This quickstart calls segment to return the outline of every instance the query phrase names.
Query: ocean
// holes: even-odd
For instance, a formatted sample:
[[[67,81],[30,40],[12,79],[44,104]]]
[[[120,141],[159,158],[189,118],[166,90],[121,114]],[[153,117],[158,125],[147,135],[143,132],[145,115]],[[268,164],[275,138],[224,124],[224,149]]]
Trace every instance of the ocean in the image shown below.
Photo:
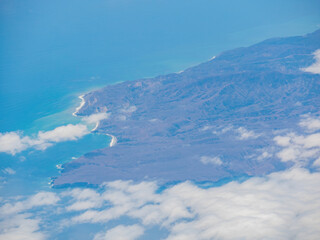
[[[247,46],[268,38],[306,34],[319,28],[320,18],[318,12],[320,4],[314,1],[285,0],[245,1],[230,0],[224,1],[199,0],[155,1],[139,0],[131,1],[123,0],[115,1],[111,0],[47,1],[30,0],[30,1],[6,0],[0,2],[0,133],[18,131],[26,135],[34,135],[40,131],[49,131],[59,126],[81,122],[80,118],[71,115],[80,104],[79,95],[109,84],[175,72],[208,60],[223,51],[233,48]],[[7,197],[33,194],[39,191],[62,191],[50,188],[51,177],[59,175],[59,165],[69,161],[93,150],[109,146],[111,137],[103,135],[89,134],[79,140],[62,142],[43,150],[30,149],[13,155],[0,152],[0,197]],[[74,232],[79,231],[81,226],[69,231]],[[86,234],[76,239],[86,239]]]

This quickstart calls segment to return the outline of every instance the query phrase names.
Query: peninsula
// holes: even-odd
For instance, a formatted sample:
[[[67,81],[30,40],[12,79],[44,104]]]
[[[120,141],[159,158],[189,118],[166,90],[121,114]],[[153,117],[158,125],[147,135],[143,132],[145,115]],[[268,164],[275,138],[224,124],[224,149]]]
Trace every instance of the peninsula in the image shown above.
[[[262,175],[293,166],[291,161],[284,162],[275,155],[276,149],[272,149],[275,133],[287,129],[295,128],[304,114],[319,114],[320,104],[320,75],[304,70],[316,62],[314,54],[320,47],[320,30],[303,36],[270,39],[252,46],[224,52],[209,61],[177,73],[111,85],[99,90],[82,95],[83,104],[76,111],[76,115],[85,116],[100,112],[105,108],[111,114],[109,118],[101,121],[95,130],[99,133],[113,135],[112,147],[96,150],[63,165],[61,175],[54,179],[54,187],[60,187],[75,184],[100,184],[106,181],[119,180],[157,180],[163,182],[172,182],[188,180],[199,181],[216,181],[227,178]]]

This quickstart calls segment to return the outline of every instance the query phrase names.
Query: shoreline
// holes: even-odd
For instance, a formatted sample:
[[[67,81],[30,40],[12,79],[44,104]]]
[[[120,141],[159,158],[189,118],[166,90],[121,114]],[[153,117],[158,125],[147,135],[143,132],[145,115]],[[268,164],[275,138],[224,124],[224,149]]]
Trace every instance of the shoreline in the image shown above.
[[[78,112],[85,104],[86,103],[84,97],[85,95],[84,94],[77,97],[80,99],[81,99],[81,101],[80,105],[76,108],[75,112],[72,113],[73,116],[78,117],[80,117],[77,114]],[[117,143],[117,138],[113,135],[109,134],[105,134],[108,136],[112,138],[109,144],[109,147],[112,147],[116,145]],[[90,131],[92,132],[96,131],[98,128],[100,124],[100,121],[97,121],[95,127]]]
[[[117,143],[117,139],[114,135],[108,134],[105,135],[112,137],[110,138],[112,138],[110,143],[109,146],[110,147],[112,147],[116,145]]]
[[[81,99],[81,101],[80,105],[76,108],[75,112],[72,113],[73,116],[77,116],[78,111],[84,106],[86,102],[85,103],[84,95],[77,96],[79,97],[77,98]]]
[[[95,126],[91,131],[92,132],[96,130],[97,130],[98,126],[99,128],[100,121],[98,121]]]

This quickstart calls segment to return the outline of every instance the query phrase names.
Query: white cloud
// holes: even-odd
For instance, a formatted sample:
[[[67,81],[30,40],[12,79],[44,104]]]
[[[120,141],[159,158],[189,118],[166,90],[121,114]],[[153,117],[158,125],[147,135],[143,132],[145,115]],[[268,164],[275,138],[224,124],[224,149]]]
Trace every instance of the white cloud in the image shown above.
[[[0,152],[4,152],[13,155],[26,149],[29,147],[29,143],[30,139],[27,137],[22,137],[20,132],[10,132],[8,133],[0,133]]]
[[[314,131],[320,130],[320,118],[313,118],[310,116],[306,116],[300,121],[299,125],[302,127],[306,128],[308,130],[313,132]]]
[[[152,123],[160,121],[159,119],[155,118],[151,119],[150,118],[149,122],[153,122]]]
[[[247,130],[247,129],[243,127],[239,127],[237,130],[237,131],[239,134],[239,138],[240,140],[255,139],[259,137],[260,135],[255,133],[255,132],[251,130]]]
[[[155,201],[156,196],[154,193],[158,187],[154,182],[143,182],[139,184],[134,185],[129,181],[116,181],[105,184],[106,190],[101,196],[102,200],[110,203],[114,206],[101,211],[95,210],[89,210],[73,218],[72,221],[76,223],[83,222],[106,222],[110,220],[115,219],[128,213],[133,208],[142,206],[148,201]]]
[[[0,133],[0,152],[2,152],[14,155],[30,148],[34,148],[38,150],[44,150],[49,147],[58,142],[71,141],[77,140],[90,133],[87,124],[97,124],[93,130],[96,129],[100,121],[104,120],[109,118],[110,113],[102,112],[81,118],[86,124],[70,124],[58,127],[52,130],[48,131],[39,131],[37,135],[32,137],[28,136],[23,136],[22,132],[14,132]]]
[[[83,117],[82,120],[89,124],[95,124],[101,121],[102,120],[108,119],[111,114],[110,113],[102,112],[103,113],[99,113],[93,114],[89,116]]]
[[[55,205],[60,199],[55,193],[49,192],[40,192],[34,195],[25,200],[12,203],[7,203],[0,207],[0,214],[3,215],[7,215],[19,213],[33,208],[36,207],[48,205]]]
[[[46,192],[38,193],[24,200],[18,199],[13,202],[2,200],[3,204],[0,208],[0,217],[5,218],[0,224],[0,239],[29,239],[42,240],[45,236],[39,232],[40,220],[31,218],[27,211],[42,206],[41,211],[55,204],[61,199],[67,201],[59,201],[66,204],[58,214],[67,213],[65,220],[68,224],[91,223],[105,223],[123,217],[131,218],[130,221],[140,223],[127,226],[121,224],[113,228],[95,235],[94,240],[132,240],[141,237],[145,231],[152,227],[168,230],[167,240],[175,240],[248,239],[317,239],[320,234],[320,190],[318,186],[320,181],[320,172],[310,172],[302,167],[306,161],[311,159],[315,167],[320,167],[320,133],[314,132],[307,134],[281,133],[274,138],[277,147],[269,147],[260,151],[255,157],[259,156],[263,159],[269,158],[277,148],[281,150],[276,154],[284,161],[293,161],[297,164],[292,168],[285,171],[270,174],[264,177],[253,177],[243,182],[234,181],[218,187],[202,188],[193,183],[187,181],[159,190],[159,185],[155,182],[146,181],[138,183],[131,181],[117,181],[105,183],[97,190],[83,188],[69,189],[57,194]],[[221,159],[204,155],[201,159],[208,163],[219,164]]]
[[[255,177],[241,183],[231,182],[223,186],[203,189],[189,182],[180,183],[161,192],[157,192],[157,184],[150,182],[144,182],[137,184],[126,181],[118,181],[107,184],[105,192],[101,196],[107,203],[108,208],[94,211],[90,210],[78,215],[78,222],[107,222],[125,215],[141,222],[145,228],[156,225],[169,231],[168,240],[183,240],[236,239],[263,239],[267,237],[271,239],[317,239],[320,233],[319,225],[320,221],[320,190],[318,186],[320,179],[320,173],[316,172],[312,173],[303,168],[295,168],[282,172],[274,173],[264,177]],[[96,239],[110,239],[105,236],[112,236],[110,232],[97,234]]]
[[[0,240],[43,240],[47,238],[40,230],[40,224],[41,220],[38,218],[32,218],[32,214],[26,212],[36,207],[46,207],[50,205],[55,205],[60,199],[55,193],[49,192],[40,192],[22,201],[21,198],[16,198],[16,200],[10,200],[13,202],[8,202],[4,204],[0,207]]]
[[[224,134],[228,132],[233,131],[235,130],[233,126],[231,125],[228,126],[218,130],[213,130],[212,133],[216,135],[219,135]],[[205,127],[201,129],[204,131],[208,130],[214,127],[210,126],[205,126]]]
[[[313,53],[315,61],[312,65],[306,68],[302,69],[303,71],[315,74],[320,74],[320,49],[317,50]]]
[[[76,140],[81,138],[89,133],[86,125],[80,124],[75,125],[69,124],[67,125],[58,127],[53,130],[45,132],[39,131],[36,137],[32,138],[28,136],[23,136],[21,132],[9,132],[4,134],[0,133],[0,152],[3,152],[14,155],[29,148],[34,148],[40,150],[44,150],[49,147],[56,143],[66,141]]]
[[[45,235],[39,231],[40,229],[40,220],[36,219],[31,219],[29,214],[19,214],[18,215],[12,216],[11,217],[0,222],[0,240],[43,240],[45,239]]]
[[[128,226],[120,225],[109,230],[105,233],[97,233],[99,234],[95,235],[94,240],[134,240],[138,238],[143,235],[144,231],[144,228],[138,225],[134,225]]]
[[[233,132],[239,135],[237,137],[238,140],[242,140],[255,139],[261,136],[261,134],[258,134],[251,130],[249,130],[244,127],[235,128],[234,126],[230,125],[221,129],[212,131],[213,134],[217,135],[221,135],[225,134],[229,132]],[[207,126],[206,126],[201,129],[203,131],[204,131],[208,130],[213,127]]]
[[[313,175],[303,170],[293,170],[279,174],[272,174],[266,179],[253,178],[241,184],[235,183],[228,184],[222,187],[205,190],[198,189],[191,185],[187,185],[183,186],[185,193],[189,192],[193,194],[183,196],[189,204],[187,206],[197,213],[196,217],[189,221],[184,221],[173,224],[168,239],[172,240],[183,239],[187,240],[198,239],[265,239],[266,237],[272,239],[316,239],[320,232],[317,226],[320,222],[320,203],[316,200],[319,196],[319,190],[315,190],[316,186],[316,182],[319,178],[319,174]],[[308,189],[304,189],[305,184],[311,184]],[[304,204],[312,204],[307,206]]]
[[[120,109],[119,110],[119,114],[115,118],[116,120],[121,121],[126,121],[128,118],[128,116],[137,110],[137,107],[133,105],[126,104]]]
[[[2,172],[6,174],[13,175],[17,172],[11,168],[8,167],[8,168],[3,169]]]
[[[215,157],[206,156],[202,156],[200,159],[200,161],[204,164],[211,164],[218,165],[222,165],[223,162],[222,161],[220,158],[220,157],[215,156]]]
[[[292,143],[289,142],[291,142],[291,138],[290,135],[286,135],[288,136],[277,136],[274,138],[274,142],[275,141],[277,145],[284,147],[288,146]]]
[[[204,126],[199,130],[201,131],[205,131],[209,130],[213,128],[213,126],[206,125]]]
[[[58,127],[51,131],[44,132],[40,131],[38,134],[38,139],[35,140],[35,146],[38,145],[37,140],[41,141],[40,142],[40,147],[42,144],[41,142],[45,143],[58,142],[68,141],[72,140],[76,140],[80,138],[89,133],[89,132],[86,125],[79,124],[75,125],[69,124],[67,125]]]
[[[261,161],[265,159],[271,158],[273,155],[271,152],[266,151],[262,151],[262,152],[257,158],[258,161]]]
[[[310,159],[314,159],[319,157],[320,151],[320,133],[315,133],[307,135],[298,135],[294,133],[290,133],[284,136],[275,136],[274,140],[282,149],[276,155],[284,162],[291,161],[299,165],[304,165],[310,161]]]
[[[102,204],[102,199],[100,198],[100,194],[95,191],[91,189],[77,189],[79,188],[68,191],[67,191],[62,194],[64,196],[72,196],[73,200],[75,200],[72,204],[66,207],[67,212],[68,211],[78,211],[83,210],[100,207]]]
[[[39,232],[39,220],[32,219],[30,215],[22,215],[21,213],[38,206],[45,206],[41,210],[48,209],[46,206],[56,204],[61,197],[65,206],[59,214],[67,213],[65,220],[68,224],[91,223],[105,223],[123,217],[129,217],[133,225],[125,226],[121,222],[113,228],[96,234],[94,240],[131,240],[141,237],[146,229],[157,227],[168,231],[167,240],[178,240],[245,239],[249,240],[256,239],[317,239],[320,233],[320,190],[318,186],[320,181],[320,172],[311,172],[302,168],[293,168],[282,172],[273,173],[264,177],[254,177],[242,182],[233,181],[222,186],[204,189],[190,182],[183,182],[159,191],[159,185],[154,182],[115,181],[106,183],[97,190],[89,189],[74,189],[66,190],[58,195],[46,193],[39,193],[23,201],[18,199],[16,203],[6,203],[0,210],[0,216],[10,216],[0,223],[0,239],[20,239],[13,237],[26,235],[25,239],[41,239],[45,236]],[[75,217],[70,219],[70,210]]]
[[[320,130],[320,120],[309,115],[304,115],[299,123],[300,126],[303,127],[306,132],[302,133],[289,132],[279,132],[277,136],[275,136],[273,140],[280,149],[275,155],[284,162],[291,161],[297,166],[304,166],[313,161],[313,166],[317,168],[317,161],[316,159],[320,158],[320,132],[317,130]]]

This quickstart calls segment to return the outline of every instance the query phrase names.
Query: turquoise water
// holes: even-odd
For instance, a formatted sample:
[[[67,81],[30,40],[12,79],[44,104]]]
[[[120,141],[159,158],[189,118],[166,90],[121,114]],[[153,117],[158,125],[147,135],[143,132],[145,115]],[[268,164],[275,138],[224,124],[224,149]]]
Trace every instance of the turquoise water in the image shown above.
[[[96,149],[107,147],[109,144],[110,138],[104,135],[90,134],[77,141],[71,141],[59,143],[52,147],[47,148],[45,151],[28,150],[14,156],[11,156],[0,152],[1,164],[3,169],[8,167],[14,170],[15,174],[11,175],[1,172],[2,175],[0,193],[2,197],[14,196],[24,194],[31,194],[37,191],[46,190],[50,190],[50,185],[51,177],[59,174],[58,164],[62,164],[69,161],[72,161],[72,158],[76,158],[81,156],[86,153]]]
[[[280,2],[276,0],[245,1],[231,0],[224,1],[198,0],[153,1],[145,0],[126,1],[98,0],[93,2],[86,0],[73,1],[5,0],[0,2],[0,132],[30,129],[35,120],[67,109],[75,99],[76,95],[89,89],[121,81],[179,71],[185,68],[207,60],[221,51],[252,44],[270,37],[296,35],[304,34],[316,30],[320,22],[319,11],[319,2],[315,0],[302,1],[296,0],[285,0]]]
[[[240,1],[236,0],[217,1],[207,0],[167,0],[159,1],[151,0],[119,1],[108,0],[46,1],[32,0],[28,1],[4,0],[0,4],[0,132],[22,131],[27,135],[50,130],[62,125],[79,123],[80,119],[71,115],[80,102],[78,96],[93,89],[118,82],[173,72],[177,72],[186,68],[207,60],[225,50],[250,45],[268,38],[304,34],[318,29],[320,22],[320,4],[318,0],[283,0]],[[32,194],[41,190],[50,190],[50,178],[60,173],[55,165],[65,163],[90,151],[108,146],[110,138],[104,135],[90,134],[77,141],[71,141],[59,143],[43,151],[28,150],[13,156],[0,152],[0,197]],[[78,226],[60,234],[74,236],[78,232],[77,239],[88,239],[86,234],[78,234],[82,227]],[[16,173],[12,175],[3,172],[7,168],[13,169]],[[92,231],[100,228],[92,225]]]

